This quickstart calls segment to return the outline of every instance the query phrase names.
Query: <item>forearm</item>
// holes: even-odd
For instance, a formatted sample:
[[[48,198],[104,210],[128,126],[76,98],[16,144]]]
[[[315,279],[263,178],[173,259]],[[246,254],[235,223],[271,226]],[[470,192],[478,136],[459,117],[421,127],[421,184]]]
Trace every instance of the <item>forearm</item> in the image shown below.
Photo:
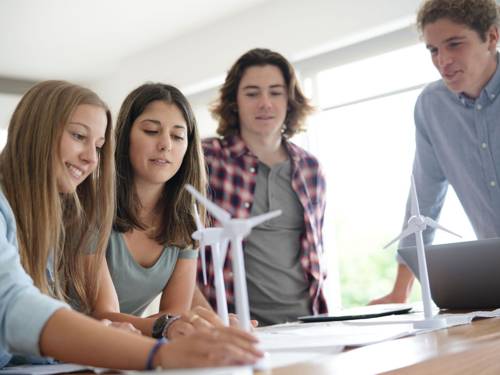
[[[414,276],[407,266],[403,264],[399,264],[398,266],[396,279],[394,285],[393,289],[392,294],[402,300],[406,301],[411,291],[412,286],[414,281]]]
[[[204,296],[198,286],[196,286],[195,289],[192,301],[191,309],[197,306],[200,306],[213,311],[213,309],[210,304]]]
[[[53,314],[44,327],[40,337],[40,350],[43,355],[52,357],[62,361],[108,368],[131,369],[145,369],[146,362],[148,354],[154,343],[153,339],[106,326],[88,317],[67,309],[60,309]]]

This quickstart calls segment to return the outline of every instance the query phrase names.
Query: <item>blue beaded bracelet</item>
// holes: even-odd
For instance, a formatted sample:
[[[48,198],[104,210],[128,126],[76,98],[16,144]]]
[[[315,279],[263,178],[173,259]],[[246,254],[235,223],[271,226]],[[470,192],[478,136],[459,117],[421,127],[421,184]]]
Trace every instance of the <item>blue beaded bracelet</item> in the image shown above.
[[[167,340],[164,338],[159,338],[149,352],[146,365],[146,370],[154,370],[153,366],[153,362],[154,358],[155,355],[163,344],[167,343]]]

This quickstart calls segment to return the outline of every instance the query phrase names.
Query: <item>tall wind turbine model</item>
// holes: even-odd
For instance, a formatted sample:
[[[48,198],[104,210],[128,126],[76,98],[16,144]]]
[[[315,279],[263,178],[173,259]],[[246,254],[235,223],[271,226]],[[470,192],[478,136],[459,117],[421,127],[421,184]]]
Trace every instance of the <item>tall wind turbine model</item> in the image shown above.
[[[205,246],[211,246],[212,252],[212,260],[214,271],[214,279],[216,295],[217,309],[218,314],[225,326],[229,326],[229,319],[223,274],[223,266],[227,248],[227,241],[223,235],[223,228],[204,228],[201,222],[196,205],[194,203],[194,216],[197,228],[197,231],[192,234],[192,238],[199,241],[204,283],[206,285],[207,283],[205,253]],[[221,250],[220,246],[221,242],[223,245]]]
[[[232,219],[230,214],[210,201],[202,195],[192,186],[188,184],[186,188],[218,221],[222,223],[223,236],[231,241],[232,257],[232,265],[234,278],[236,310],[241,328],[247,331],[251,329],[250,313],[249,306],[242,245],[243,238],[250,234],[252,228],[274,217],[281,215],[281,209],[246,219]]]
[[[394,239],[385,246],[384,249],[388,247],[395,242],[412,234],[415,234],[418,260],[420,281],[424,310],[424,319],[413,323],[415,329],[436,329],[446,327],[446,319],[432,314],[432,308],[431,295],[427,267],[425,251],[422,233],[428,226],[445,231],[461,238],[461,236],[445,228],[432,219],[422,215],[420,213],[415,184],[414,177],[412,174],[411,183],[411,217],[409,218],[407,227]]]

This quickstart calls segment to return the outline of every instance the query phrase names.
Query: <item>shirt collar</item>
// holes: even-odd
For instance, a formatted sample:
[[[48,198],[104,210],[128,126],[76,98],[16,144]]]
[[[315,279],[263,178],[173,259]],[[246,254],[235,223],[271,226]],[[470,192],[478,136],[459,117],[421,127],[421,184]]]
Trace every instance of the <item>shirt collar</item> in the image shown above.
[[[223,142],[229,151],[233,158],[238,158],[242,156],[247,154],[255,157],[255,156],[246,145],[239,134],[233,134],[235,135],[226,136],[223,141]]]
[[[468,106],[473,106],[478,100],[482,104],[492,103],[500,93],[500,86],[499,51],[496,53],[497,65],[495,72],[491,78],[483,88],[480,93],[479,97],[475,99],[470,98],[463,94],[464,93],[457,94],[458,99],[463,105]]]
[[[233,158],[238,158],[244,155],[249,155],[255,158],[257,158],[253,152],[248,148],[243,140],[239,134],[233,134],[235,135],[226,136],[224,139],[225,147],[227,147]],[[285,138],[283,136],[282,141],[289,155],[294,161],[298,161],[300,158],[290,142]]]

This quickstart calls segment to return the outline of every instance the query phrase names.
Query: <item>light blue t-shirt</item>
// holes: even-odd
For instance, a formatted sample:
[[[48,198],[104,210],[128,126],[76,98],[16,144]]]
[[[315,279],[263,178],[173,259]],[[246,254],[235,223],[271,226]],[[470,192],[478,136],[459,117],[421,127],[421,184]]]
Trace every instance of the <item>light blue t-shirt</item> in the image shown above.
[[[482,90],[478,98],[474,100],[462,95],[455,94],[446,87],[442,80],[429,84],[420,95],[415,106],[416,144],[416,151],[413,169],[421,214],[436,219],[438,218],[446,195],[448,184],[452,185],[471,223],[476,235],[479,239],[500,237],[500,139],[500,72],[497,52],[497,70]],[[408,236],[400,242],[400,246],[413,246],[415,242],[414,236]],[[424,231],[424,243],[432,243],[435,230]],[[404,225],[410,216],[410,203],[408,199]]]
[[[34,286],[32,280],[21,265],[19,255],[16,234],[15,218],[5,195],[0,190],[0,368],[6,365],[12,357],[12,353],[28,355],[40,356],[39,345],[40,334],[47,321],[55,311],[68,305],[41,293],[39,289]]]
[[[118,297],[120,305],[120,312],[140,316],[151,302],[163,291],[173,272],[178,259],[196,259],[198,251],[190,249],[183,249],[173,246],[168,246],[164,248],[162,253],[153,266],[146,268],[137,263],[130,253],[124,240],[123,234],[116,231],[112,231],[107,250],[106,255],[108,266]]]

